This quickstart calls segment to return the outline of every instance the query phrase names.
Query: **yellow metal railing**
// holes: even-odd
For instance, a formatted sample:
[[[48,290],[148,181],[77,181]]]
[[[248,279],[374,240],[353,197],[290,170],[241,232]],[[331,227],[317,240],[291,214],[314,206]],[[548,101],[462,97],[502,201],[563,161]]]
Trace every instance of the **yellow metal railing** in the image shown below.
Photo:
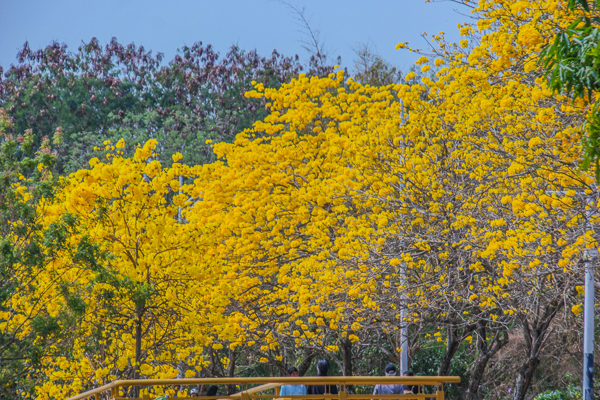
[[[108,384],[67,399],[70,400],[80,400],[93,398],[97,400],[153,400],[158,396],[145,394],[140,397],[123,397],[122,390],[133,387],[142,388],[161,386],[173,386],[182,387],[196,385],[234,385],[239,388],[239,392],[229,395],[184,397],[177,397],[177,400],[260,400],[265,399],[286,400],[356,400],[379,399],[383,400],[394,399],[433,399],[440,400],[444,399],[444,384],[460,382],[460,377],[452,376],[430,376],[396,377],[333,376],[329,377],[267,377],[237,378],[208,378],[174,379],[124,380],[118,380]],[[395,394],[391,395],[353,394],[347,393],[346,387],[352,385],[376,385],[376,384],[420,386],[419,394]],[[279,387],[284,384],[325,385],[337,385],[339,389],[339,394],[287,396],[283,399],[279,395]],[[434,387],[430,391],[434,393],[424,393],[423,387]],[[270,394],[259,394],[267,391],[274,391]]]

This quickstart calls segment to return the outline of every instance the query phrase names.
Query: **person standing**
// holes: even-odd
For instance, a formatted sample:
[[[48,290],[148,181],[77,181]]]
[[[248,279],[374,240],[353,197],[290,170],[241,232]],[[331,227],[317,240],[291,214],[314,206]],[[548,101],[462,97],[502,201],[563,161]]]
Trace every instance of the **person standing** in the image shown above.
[[[404,394],[417,394],[419,393],[419,389],[418,385],[402,385]],[[405,371],[403,375],[403,376],[407,377],[414,376],[412,372],[410,371]]]
[[[281,386],[279,396],[282,397],[301,395],[307,395],[306,385],[297,385],[287,384]],[[298,377],[299,375],[298,370],[293,366],[287,369],[287,377]]]
[[[216,385],[212,385],[208,388],[206,396],[217,396],[218,394],[218,386]]]
[[[404,385],[384,384],[376,384],[373,393],[374,395],[379,394],[386,394],[384,395],[393,394],[404,394]],[[388,363],[385,368],[385,376],[396,376],[397,372],[396,366],[392,363]]]
[[[338,395],[337,385],[306,385],[306,393],[309,395],[321,395],[326,393]],[[317,376],[327,376],[330,365],[326,359],[322,359],[317,362]]]

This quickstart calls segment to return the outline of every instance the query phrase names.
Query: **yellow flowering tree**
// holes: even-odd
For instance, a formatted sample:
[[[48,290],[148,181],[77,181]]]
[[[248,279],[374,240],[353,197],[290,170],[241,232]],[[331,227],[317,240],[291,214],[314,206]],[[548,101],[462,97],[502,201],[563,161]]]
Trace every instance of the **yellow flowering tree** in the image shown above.
[[[215,279],[218,269],[206,264],[198,250],[212,241],[208,225],[201,229],[187,222],[187,215],[193,204],[188,191],[190,185],[182,185],[182,181],[195,179],[201,172],[201,167],[191,168],[180,164],[176,154],[172,168],[163,169],[158,161],[152,161],[156,141],[149,141],[129,160],[118,155],[124,143],[107,144],[107,151],[118,153],[107,155],[107,161],[92,160],[90,169],[78,171],[65,180],[55,198],[39,205],[44,210],[40,222],[50,233],[45,250],[46,263],[37,272],[37,286],[32,292],[13,298],[13,304],[23,312],[43,315],[46,321],[61,325],[64,320],[64,309],[70,310],[74,325],[57,327],[71,330],[68,338],[56,344],[44,358],[42,373],[45,377],[37,389],[37,398],[67,397],[87,388],[122,378],[156,377],[160,378],[195,375],[203,366],[204,347],[212,343],[211,335],[222,324],[218,311],[223,308],[223,282]]]
[[[231,302],[231,311],[247,329],[239,342],[255,343],[276,362],[279,338],[283,335],[292,338],[299,346],[333,352],[343,343],[347,346],[359,338],[352,333],[353,316],[372,305],[372,300],[364,299],[359,293],[376,292],[376,285],[368,270],[357,264],[351,270],[343,263],[355,253],[365,253],[369,250],[361,244],[352,225],[361,221],[365,209],[359,204],[355,204],[349,187],[360,182],[353,182],[354,166],[368,139],[366,133],[377,129],[380,121],[394,114],[391,91],[353,85],[346,96],[342,72],[323,79],[301,77],[279,90],[264,90],[260,84],[251,96],[265,96],[272,109],[271,116],[240,135],[234,145],[220,144],[215,146],[216,153],[227,162],[206,167],[214,170],[214,181],[200,185],[202,201],[194,207],[197,213],[190,222],[222,221],[219,232],[223,234],[214,255],[227,260],[228,268],[234,273],[243,296]],[[340,364],[347,366],[345,372],[351,375],[349,354]],[[366,227],[363,234],[370,234]]]
[[[57,179],[50,171],[56,160],[56,149],[60,146],[61,130],[57,130],[54,143],[45,138],[39,147],[35,145],[32,131],[19,132],[4,109],[0,107],[0,360],[0,397],[7,398],[30,394],[35,383],[31,375],[32,366],[37,366],[40,358],[45,352],[45,346],[48,342],[47,335],[53,328],[43,324],[38,313],[24,313],[15,306],[14,299],[24,294],[37,283],[35,271],[41,262],[41,248],[45,239],[36,214],[37,203],[42,196],[50,196]],[[29,324],[34,324],[34,329],[29,329]]]

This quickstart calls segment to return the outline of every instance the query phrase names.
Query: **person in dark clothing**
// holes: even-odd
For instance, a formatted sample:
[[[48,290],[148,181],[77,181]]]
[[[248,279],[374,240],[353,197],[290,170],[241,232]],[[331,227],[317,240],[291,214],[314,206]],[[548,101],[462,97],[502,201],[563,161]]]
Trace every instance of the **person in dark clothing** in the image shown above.
[[[404,395],[405,394],[417,394],[419,393],[419,389],[418,385],[402,385]],[[412,372],[410,371],[405,371],[403,375],[404,376],[414,376]]]
[[[209,396],[217,396],[218,394],[218,386],[214,385],[213,385],[209,387],[206,395]]]
[[[321,395],[327,393],[338,395],[338,390],[336,385],[306,385],[306,391],[307,395]],[[318,372],[317,376],[327,376],[328,372],[330,366],[327,360],[322,359],[317,362],[317,372]]]

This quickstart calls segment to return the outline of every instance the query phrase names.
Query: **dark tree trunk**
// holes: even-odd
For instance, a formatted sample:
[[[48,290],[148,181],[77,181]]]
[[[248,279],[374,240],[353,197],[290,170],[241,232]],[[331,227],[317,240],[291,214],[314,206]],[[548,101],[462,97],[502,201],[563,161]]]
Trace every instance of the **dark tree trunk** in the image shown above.
[[[453,358],[461,343],[475,330],[476,326],[475,324],[471,324],[466,326],[461,331],[455,326],[451,324],[448,328],[448,339],[447,343],[446,350],[442,358],[438,372],[438,376],[448,376],[450,372],[451,364]]]
[[[142,329],[144,309],[144,305],[139,305],[136,310],[135,331],[135,363],[134,370],[133,379],[139,379],[141,359],[142,357]],[[133,397],[139,397],[139,387],[133,385],[132,389]]]
[[[210,348],[209,346],[210,362],[210,366],[211,364],[210,371],[210,376],[213,377],[218,377],[219,375],[218,371],[217,370],[217,363],[218,359],[212,346]]]
[[[230,361],[227,370],[227,376],[231,378],[234,377],[235,368],[237,357],[237,353],[229,348],[229,359]],[[230,395],[236,392],[236,385],[228,385],[227,387],[228,395]]]
[[[557,297],[556,299],[546,306],[542,315],[532,317],[526,313],[520,316],[522,331],[526,346],[527,353],[525,362],[520,366],[515,385],[514,400],[524,400],[526,394],[539,363],[539,356],[545,342],[551,333],[549,328],[552,321],[563,304],[561,297]]]
[[[342,338],[340,342],[341,344],[341,348],[343,360],[343,372],[342,370],[344,376],[353,376],[352,365],[352,342],[347,338]]]
[[[526,361],[522,365],[519,371],[516,381],[516,385],[514,399],[518,399],[521,400],[525,398],[525,395],[531,383],[532,378],[539,364],[539,359],[536,355],[535,357],[528,357]]]
[[[445,376],[449,375],[452,360],[454,355],[458,349],[460,344],[455,335],[449,333],[454,330],[449,329],[448,340],[446,350],[441,360],[440,366],[438,372],[438,376]]]
[[[305,358],[297,368],[299,373],[299,376],[304,376],[310,367],[311,363],[315,356],[315,353],[311,352],[307,352]]]
[[[139,365],[141,361],[141,354],[142,348],[141,350],[142,338],[142,317],[138,315],[135,325],[136,330],[135,337],[136,339],[135,358],[136,363],[135,376],[134,380],[139,378]]]
[[[340,340],[342,354],[343,374],[345,376],[353,376],[352,359],[352,342],[346,337]],[[351,385],[346,386],[346,391],[350,394],[354,394],[354,387],[355,386]]]
[[[474,400],[478,399],[478,390],[486,368],[489,361],[497,352],[509,342],[509,336],[506,329],[501,329],[496,332],[490,343],[487,340],[487,334],[486,323],[484,322],[477,328],[477,339],[478,355],[471,370],[471,375],[465,399],[468,400]]]

